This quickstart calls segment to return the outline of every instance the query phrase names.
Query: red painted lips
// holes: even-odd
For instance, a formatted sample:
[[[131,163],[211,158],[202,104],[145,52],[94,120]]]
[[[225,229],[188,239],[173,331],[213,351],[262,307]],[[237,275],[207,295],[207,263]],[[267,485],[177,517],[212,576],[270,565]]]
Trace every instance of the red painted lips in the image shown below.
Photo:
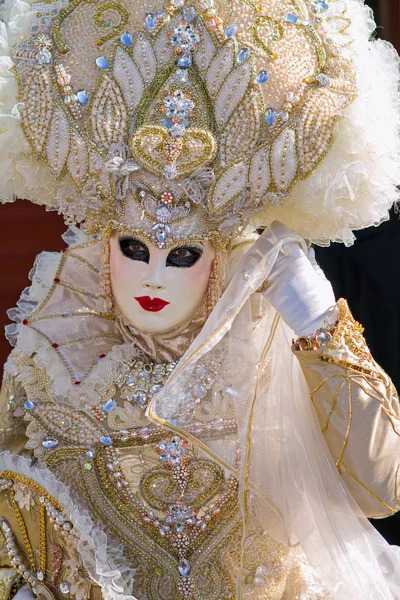
[[[159,298],[152,299],[148,296],[143,296],[141,297],[135,297],[135,299],[140,305],[144,310],[151,312],[158,312],[162,310],[166,306],[170,303]]]

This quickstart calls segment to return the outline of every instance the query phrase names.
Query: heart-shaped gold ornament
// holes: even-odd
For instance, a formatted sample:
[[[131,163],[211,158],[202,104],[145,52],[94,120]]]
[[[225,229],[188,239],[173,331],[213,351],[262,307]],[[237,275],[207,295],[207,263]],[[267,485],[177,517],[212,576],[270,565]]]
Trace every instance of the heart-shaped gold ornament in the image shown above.
[[[186,177],[199,168],[207,165],[215,158],[217,147],[216,141],[211,132],[202,129],[188,128],[183,137],[173,137],[165,126],[147,125],[141,127],[131,139],[130,144],[133,158],[144,168],[158,175],[162,175],[166,167],[172,163],[176,163],[176,178]]]

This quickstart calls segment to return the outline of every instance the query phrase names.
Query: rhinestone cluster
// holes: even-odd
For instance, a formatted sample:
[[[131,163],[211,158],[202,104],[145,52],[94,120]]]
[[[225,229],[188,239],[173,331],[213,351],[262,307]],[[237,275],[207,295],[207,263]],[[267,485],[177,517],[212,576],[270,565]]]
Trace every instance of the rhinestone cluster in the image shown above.
[[[154,395],[159,392],[166,381],[171,374],[177,363],[154,364],[150,363],[145,363],[141,361],[135,361],[132,366],[130,371],[121,387],[121,396],[145,409]]]

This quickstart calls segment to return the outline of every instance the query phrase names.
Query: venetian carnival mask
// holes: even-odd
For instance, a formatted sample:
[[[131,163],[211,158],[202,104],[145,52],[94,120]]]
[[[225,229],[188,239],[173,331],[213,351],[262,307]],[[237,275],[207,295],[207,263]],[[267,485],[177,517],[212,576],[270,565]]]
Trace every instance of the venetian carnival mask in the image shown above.
[[[215,254],[212,242],[195,242],[166,249],[160,249],[141,236],[133,237],[115,232],[110,241],[110,271],[113,294],[117,306],[128,322],[141,332],[153,334],[164,333],[192,320],[202,305],[206,295]]]
[[[29,32],[11,49],[22,103],[22,127],[32,150],[32,160],[47,164],[53,176],[57,206],[69,223],[83,223],[88,233],[119,229],[163,250],[184,243],[212,240],[217,248],[225,246],[250,223],[269,224],[268,210],[297,202],[292,190],[322,164],[333,142],[335,125],[342,110],[355,98],[357,92],[351,57],[346,49],[351,39],[346,30],[345,3],[341,0],[235,0],[151,1],[114,0],[33,2]],[[43,194],[49,194],[51,186],[48,174],[36,179],[43,182]],[[39,182],[31,195],[41,190]]]

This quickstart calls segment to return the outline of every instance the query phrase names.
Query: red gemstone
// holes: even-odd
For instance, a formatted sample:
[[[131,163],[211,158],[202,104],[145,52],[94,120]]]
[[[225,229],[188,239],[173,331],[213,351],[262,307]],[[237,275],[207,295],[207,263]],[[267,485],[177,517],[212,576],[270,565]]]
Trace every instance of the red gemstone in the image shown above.
[[[23,325],[27,325],[29,321],[26,319],[25,318],[22,322]]]
[[[75,385],[77,385],[77,386],[81,384],[81,382],[79,381],[75,381]]]
[[[60,346],[56,343],[53,343],[52,346],[53,348],[57,348]]]
[[[67,248],[63,248],[61,251],[61,253],[63,253],[67,252],[68,249]]]
[[[60,279],[56,277],[54,280],[55,283],[60,283]]]
[[[106,357],[106,354],[102,354],[98,356],[100,357],[98,358],[102,358],[101,359]]]

